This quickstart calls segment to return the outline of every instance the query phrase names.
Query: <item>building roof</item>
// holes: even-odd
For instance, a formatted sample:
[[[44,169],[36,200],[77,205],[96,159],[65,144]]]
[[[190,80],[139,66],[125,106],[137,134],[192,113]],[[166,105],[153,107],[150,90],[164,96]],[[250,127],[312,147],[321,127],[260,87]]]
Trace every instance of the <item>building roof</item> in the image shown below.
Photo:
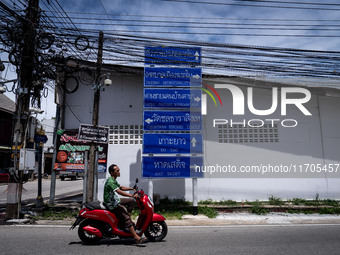
[[[14,113],[15,111],[16,106],[15,102],[14,102],[9,98],[5,95],[4,94],[0,94],[0,111],[2,111],[10,113]]]
[[[202,72],[202,78],[205,82],[228,83],[241,86],[251,86],[264,88],[292,86],[303,87],[307,88],[318,94],[322,95],[340,97],[340,79],[336,77],[335,78],[319,77],[294,77],[286,76],[270,77],[258,75],[259,76],[243,76],[227,74],[223,71],[217,71],[213,73]],[[102,64],[102,73],[108,72],[122,76],[127,75],[144,76],[144,67],[140,66],[135,66],[114,64]],[[83,65],[90,68],[96,68],[96,63],[91,62],[83,62]]]

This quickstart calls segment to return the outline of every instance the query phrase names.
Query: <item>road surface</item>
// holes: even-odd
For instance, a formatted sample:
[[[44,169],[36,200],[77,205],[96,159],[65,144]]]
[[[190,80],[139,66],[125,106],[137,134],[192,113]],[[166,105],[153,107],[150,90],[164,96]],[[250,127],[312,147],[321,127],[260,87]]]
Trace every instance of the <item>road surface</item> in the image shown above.
[[[71,180],[67,179],[64,181],[62,181],[58,178],[56,182],[56,198],[63,196],[64,197],[69,195],[82,194],[83,186],[83,179]],[[34,203],[38,193],[38,179],[33,181],[29,181],[23,185],[22,203]],[[44,202],[48,202],[50,194],[50,183],[51,183],[50,179],[42,179],[42,194]],[[3,205],[7,203],[7,185],[0,185],[0,205]]]
[[[340,254],[340,225],[329,224],[327,225],[309,225],[236,225],[219,227],[215,226],[204,227],[200,226],[195,227],[189,226],[185,227],[174,226],[170,226],[167,237],[161,243],[148,243],[141,245],[135,245],[131,239],[127,240],[113,239],[105,240],[94,246],[87,246],[82,243],[78,237],[76,229],[69,231],[69,226],[0,226],[0,244],[1,254],[47,254],[51,255],[58,254],[136,254],[140,255],[147,254],[174,254],[178,255],[219,254],[257,254],[261,255],[266,254],[297,254],[301,255],[320,254]]]

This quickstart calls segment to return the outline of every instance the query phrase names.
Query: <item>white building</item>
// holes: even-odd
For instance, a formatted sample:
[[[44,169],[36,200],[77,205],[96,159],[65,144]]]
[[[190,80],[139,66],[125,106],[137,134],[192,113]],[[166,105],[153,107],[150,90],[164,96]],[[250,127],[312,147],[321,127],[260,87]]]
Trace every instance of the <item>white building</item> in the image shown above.
[[[272,195],[283,199],[298,198],[312,199],[318,195],[321,198],[340,199],[340,135],[338,130],[340,125],[340,90],[324,81],[306,81],[301,85],[301,80],[285,81],[272,81],[248,78],[207,76],[203,76],[203,83],[213,87],[217,84],[229,84],[241,89],[245,97],[245,115],[234,115],[232,94],[226,88],[215,88],[223,104],[222,106],[217,99],[217,105],[207,96],[207,113],[203,118],[204,156],[204,171],[219,170],[224,172],[217,174],[205,173],[204,178],[198,180],[198,200],[210,199],[217,200],[265,200]],[[133,184],[136,177],[142,180],[141,186],[148,191],[148,179],[142,179],[143,93],[143,68],[117,66],[105,67],[111,73],[112,85],[105,88],[100,97],[100,105],[99,124],[110,126],[110,136],[108,154],[108,165],[114,163],[119,165],[121,170],[120,183],[125,186]],[[91,86],[82,84],[81,79],[78,86],[74,83],[74,79],[67,79],[66,84],[66,99],[64,119],[66,129],[77,129],[80,123],[92,124],[93,92]],[[153,191],[162,197],[192,199],[192,179],[153,179]],[[306,88],[311,94],[311,99],[301,105],[312,115],[307,115],[295,105],[288,104],[286,116],[281,113],[281,97],[282,87],[293,87]],[[253,115],[247,105],[247,89],[253,87],[254,108],[260,110],[270,109],[272,105],[273,89],[278,88],[277,108],[271,115]],[[306,96],[301,93],[289,93],[286,98],[302,98]],[[105,179],[99,179],[99,190],[98,199],[102,199],[102,189]],[[233,123],[232,127],[217,124],[225,122]],[[234,173],[226,173],[228,166]],[[274,173],[262,173],[265,169]],[[260,169],[261,173],[250,173]]]

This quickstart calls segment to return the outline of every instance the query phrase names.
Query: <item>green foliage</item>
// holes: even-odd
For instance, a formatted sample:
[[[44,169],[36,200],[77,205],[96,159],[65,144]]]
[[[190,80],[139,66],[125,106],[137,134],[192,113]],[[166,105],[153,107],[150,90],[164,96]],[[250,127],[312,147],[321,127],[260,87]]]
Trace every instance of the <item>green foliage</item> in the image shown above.
[[[284,204],[284,203],[280,198],[274,197],[273,195],[269,197],[269,204],[272,205],[280,205],[280,206]]]
[[[173,219],[180,219],[185,215],[189,215],[193,213],[193,208],[191,207],[184,207],[176,206],[164,207],[158,206],[155,208],[155,212],[160,214],[164,216],[165,218],[170,220]],[[198,206],[198,213],[201,214],[205,215],[210,218],[214,218],[216,217],[218,213],[217,212],[214,208]]]
[[[214,208],[208,207],[198,207],[198,213],[201,214],[202,214],[208,217],[209,218],[215,218],[218,214],[218,213]]]
[[[218,202],[218,204],[223,205],[237,205],[238,203],[236,201],[232,200],[229,199],[229,200],[222,201]]]
[[[61,209],[50,207],[52,208],[47,208],[44,210],[38,215],[33,217],[34,220],[53,220],[51,221],[58,220],[63,220],[69,218],[73,218],[78,214],[78,210],[68,209]]]
[[[339,207],[339,205],[338,201],[330,199],[326,199],[322,201],[323,206],[324,205],[336,207]]]
[[[253,202],[253,206],[250,210],[251,213],[259,215],[264,215],[269,213],[269,210],[263,207],[259,201],[257,199],[256,202]]]
[[[215,202],[211,199],[207,199],[209,200],[202,200],[198,202],[198,204],[207,205],[215,204],[217,202]]]
[[[155,206],[155,212],[160,214],[162,215],[167,219],[180,219],[185,215],[192,214],[193,212],[192,203],[181,199],[170,199],[166,197],[165,199],[160,199],[160,204]],[[205,215],[210,218],[214,218],[217,216],[218,212],[214,208],[198,206],[198,213],[201,214]],[[212,200],[207,200],[202,203],[201,202],[198,204],[213,204]]]
[[[239,204],[235,201],[229,199],[229,200],[214,201],[211,199],[207,199],[209,200],[205,200],[199,201],[199,204],[206,205],[236,205]]]
[[[163,205],[188,205],[186,206],[192,205],[192,203],[184,200],[185,199],[170,199],[167,197],[163,199],[160,199],[160,204]]]
[[[256,205],[260,203],[262,202],[259,202],[259,200],[254,201],[250,201],[246,200],[245,203],[245,204],[250,205]]]
[[[325,208],[320,208],[318,211],[318,213],[323,214],[340,214],[340,208],[338,207],[323,207]]]
[[[306,203],[306,199],[296,198],[294,198],[290,201],[295,205],[304,205]]]
[[[311,206],[315,208],[295,208],[287,209],[287,213],[297,213],[312,214],[316,213],[325,214],[340,214],[339,202],[333,199],[327,199],[321,200],[317,193],[314,200],[308,200],[300,198],[294,198],[288,201],[296,205]],[[160,204],[155,206],[155,212],[163,215],[168,220],[180,219],[185,215],[191,215],[193,212],[192,203],[181,199],[172,199],[166,198],[160,200]],[[34,220],[54,220],[73,219],[78,214],[79,210],[75,208],[59,207],[50,207],[46,205],[38,215],[33,217]],[[218,214],[218,210],[212,207],[215,205],[229,205],[234,206],[242,204],[232,200],[214,201],[210,199],[199,202],[198,210],[199,214],[203,214],[210,218],[215,218]],[[285,202],[281,199],[270,195],[268,202],[258,201],[260,200],[252,201],[245,201],[244,204],[253,206],[249,210],[251,213],[259,215],[265,215],[271,211],[264,207],[265,204],[274,205],[285,205]],[[132,218],[134,219],[139,216],[139,209],[132,211]],[[205,205],[210,205],[209,207]]]

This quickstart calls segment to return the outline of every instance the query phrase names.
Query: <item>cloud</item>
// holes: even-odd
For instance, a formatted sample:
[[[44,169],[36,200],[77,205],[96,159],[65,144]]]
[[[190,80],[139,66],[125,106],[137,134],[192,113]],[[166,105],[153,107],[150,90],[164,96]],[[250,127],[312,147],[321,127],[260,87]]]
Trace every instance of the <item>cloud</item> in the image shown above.
[[[207,42],[242,44],[250,45],[284,47],[323,50],[338,50],[338,38],[316,37],[293,37],[288,35],[311,35],[315,36],[326,35],[339,35],[338,31],[307,30],[313,28],[323,28],[318,25],[337,25],[336,21],[325,21],[325,19],[332,20],[340,20],[340,11],[297,9],[292,9],[260,7],[250,7],[251,2],[224,1],[224,3],[239,3],[239,6],[229,5],[218,5],[189,3],[154,0],[76,0],[72,1],[59,0],[66,12],[73,11],[91,13],[101,13],[103,16],[96,16],[92,18],[107,18],[105,12],[110,14],[112,26],[104,26],[100,29],[113,29],[127,31],[141,31],[135,35]],[[266,24],[276,26],[280,24],[285,25],[277,28],[306,29],[304,30],[290,30],[266,29]],[[269,35],[286,35],[288,36],[258,36],[262,34]],[[337,4],[337,0],[329,0],[326,2]],[[300,5],[304,7],[317,7],[317,5]],[[119,22],[115,19],[123,19],[132,21]],[[259,29],[244,29],[251,26]],[[270,3],[257,3],[261,5],[270,5]],[[279,6],[297,6],[280,4]],[[127,26],[132,24],[141,26]],[[331,9],[334,6],[326,6]],[[90,13],[87,18],[91,18]],[[247,36],[241,34],[249,34]]]

